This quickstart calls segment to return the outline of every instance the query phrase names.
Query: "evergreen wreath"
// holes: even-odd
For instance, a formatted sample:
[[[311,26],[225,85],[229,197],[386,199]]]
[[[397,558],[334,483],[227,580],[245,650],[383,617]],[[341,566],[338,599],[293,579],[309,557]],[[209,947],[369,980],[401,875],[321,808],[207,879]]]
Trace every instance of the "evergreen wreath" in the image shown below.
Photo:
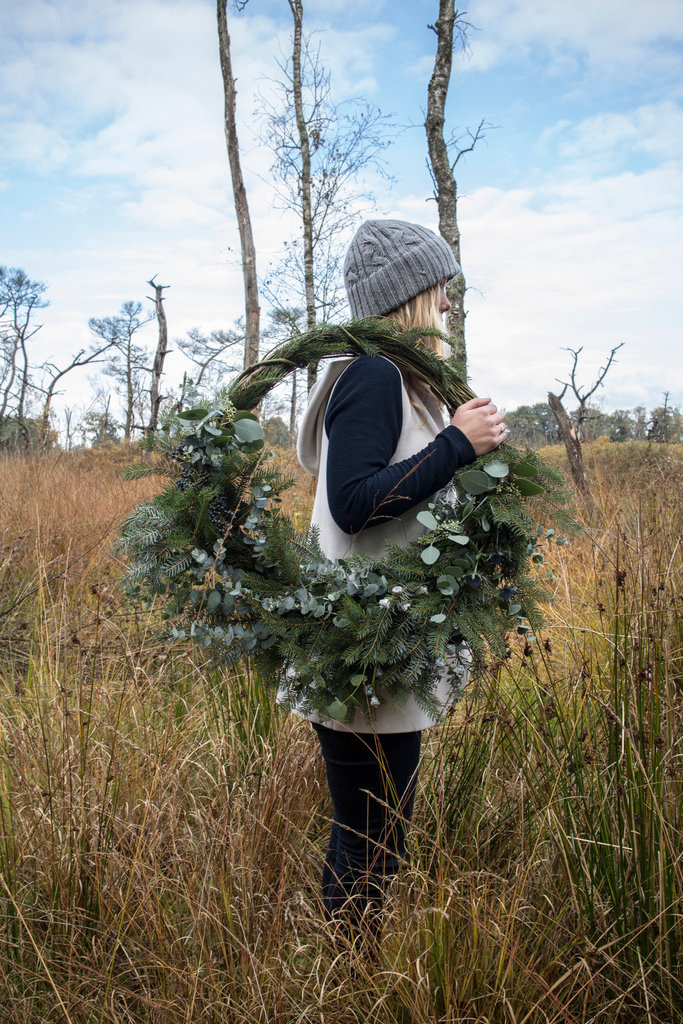
[[[450,412],[474,396],[452,365],[427,350],[419,340],[436,331],[405,330],[390,319],[371,317],[337,326],[322,325],[274,349],[264,360],[246,370],[210,404],[200,404],[164,418],[162,430],[142,440],[141,447],[159,456],[153,462],[129,468],[128,478],[159,472],[171,479],[153,500],[137,506],[123,524],[119,546],[131,562],[125,580],[128,592],[149,601],[162,594],[173,639],[201,644],[216,664],[231,664],[250,655],[262,677],[281,689],[281,699],[290,706],[343,722],[360,708],[370,720],[382,701],[402,702],[411,693],[422,708],[435,712],[434,684],[447,656],[465,665],[471,657],[475,673],[492,657],[504,657],[510,631],[529,636],[543,623],[539,605],[549,597],[541,578],[544,542],[569,543],[554,527],[570,528],[561,477],[531,451],[522,452],[507,444],[456,473],[453,482],[460,500],[442,491],[417,518],[426,531],[407,547],[389,546],[380,559],[357,553],[334,562],[322,554],[315,531],[301,532],[280,508],[282,490],[291,484],[275,470],[253,408],[292,371],[327,358],[349,355],[385,355],[403,372],[425,383]],[[452,684],[458,689],[458,668]]]

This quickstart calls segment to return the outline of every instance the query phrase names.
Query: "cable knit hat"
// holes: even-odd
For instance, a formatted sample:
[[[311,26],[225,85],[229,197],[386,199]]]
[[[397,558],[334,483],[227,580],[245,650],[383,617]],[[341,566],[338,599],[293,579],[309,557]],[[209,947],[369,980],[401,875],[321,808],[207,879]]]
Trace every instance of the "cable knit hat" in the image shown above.
[[[344,281],[353,318],[388,313],[445,278],[450,279],[461,271],[446,240],[420,225],[398,220],[368,220],[361,225],[351,242],[344,264]]]

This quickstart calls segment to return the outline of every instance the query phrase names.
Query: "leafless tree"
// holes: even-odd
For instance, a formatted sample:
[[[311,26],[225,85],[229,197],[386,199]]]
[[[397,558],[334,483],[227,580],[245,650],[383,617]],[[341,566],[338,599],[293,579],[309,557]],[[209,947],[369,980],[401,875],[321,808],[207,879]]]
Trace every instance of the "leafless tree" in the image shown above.
[[[582,429],[589,412],[589,400],[603,384],[607,373],[614,362],[616,353],[624,344],[623,342],[612,348],[604,367],[600,369],[596,380],[588,390],[577,383],[578,360],[584,346],[577,349],[566,348],[572,357],[572,364],[568,381],[557,381],[563,386],[560,395],[548,392],[548,402],[558,424],[559,431],[566,449],[571,475],[581,500],[587,507],[591,506],[592,501],[586,477],[582,449]],[[563,399],[568,392],[580,403],[572,419],[563,405]]]
[[[82,445],[97,446],[108,442],[112,443],[118,441],[118,426],[111,412],[111,392],[97,380],[91,380],[94,387],[94,395],[89,405],[81,415],[75,429],[80,431]]]
[[[50,433],[50,421],[51,405],[59,384],[67,374],[79,367],[96,363],[102,361],[102,357],[114,346],[113,340],[103,340],[103,344],[99,345],[93,345],[87,353],[84,349],[79,350],[68,365],[61,369],[51,362],[46,362],[43,366],[44,371],[48,374],[48,380],[38,389],[44,394],[44,398],[39,431],[39,443],[44,449],[47,445]]]
[[[124,430],[124,441],[131,442],[133,429],[144,429],[142,416],[145,397],[150,394],[144,383],[144,374],[149,371],[149,354],[133,340],[137,332],[154,317],[150,315],[143,315],[141,302],[127,301],[122,304],[120,313],[116,316],[89,320],[89,329],[110,348],[114,350],[114,354],[105,367],[105,373],[116,380],[122,393],[125,411]],[[136,410],[139,422],[135,423]]]
[[[156,285],[155,280],[156,275],[147,282],[154,290],[155,295],[153,300],[159,329],[158,341],[151,373],[150,400],[150,414],[147,429],[148,434],[156,430],[161,402],[163,398],[160,389],[161,380],[165,358],[168,351],[168,335],[166,315],[163,303],[163,290],[170,286]]]
[[[215,330],[207,336],[196,328],[189,330],[186,337],[176,341],[178,348],[195,367],[187,382],[191,379],[195,388],[215,392],[225,385],[228,378],[236,371],[238,362],[237,355],[238,350],[244,343],[245,334],[243,321],[238,321],[235,328],[227,330]]]
[[[454,47],[467,48],[467,35],[471,25],[464,20],[464,12],[455,11],[454,0],[439,0],[439,15],[435,24],[428,26],[438,37],[433,71],[428,88],[427,116],[425,122],[429,156],[428,165],[432,178],[439,215],[439,232],[449,244],[458,263],[462,266],[460,238],[457,217],[458,192],[455,169],[462,157],[473,150],[490,126],[482,119],[474,131],[468,130],[459,135],[452,135],[447,141],[445,133],[445,110],[452,68]],[[447,292],[452,305],[448,317],[448,330],[453,343],[453,355],[466,374],[467,355],[466,351],[464,298],[466,289],[465,277],[462,272],[450,282]]]
[[[380,154],[387,144],[392,126],[376,107],[355,99],[335,106],[331,100],[330,75],[322,63],[319,50],[303,32],[303,0],[288,0],[294,23],[291,58],[280,63],[280,88],[273,102],[263,102],[263,139],[275,155],[272,171],[278,201],[282,208],[294,211],[300,223],[299,236],[287,245],[283,262],[268,274],[263,287],[273,305],[284,312],[291,308],[293,296],[305,313],[305,327],[310,330],[321,319],[330,319],[343,303],[340,282],[345,234],[355,219],[358,200],[366,197],[358,185],[359,174],[370,164],[382,171]],[[309,387],[315,378],[314,371],[309,375]]]
[[[301,333],[304,328],[305,310],[295,307],[281,307],[275,309],[271,312],[268,336],[278,342],[284,341]],[[296,437],[299,400],[299,381],[297,371],[293,370],[290,376],[289,421],[288,429],[290,443],[294,443]]]
[[[27,403],[32,387],[29,344],[42,325],[35,322],[35,313],[49,304],[43,297],[47,286],[41,281],[32,281],[20,268],[9,268],[2,266],[0,270],[0,430],[6,420],[11,419],[27,445],[30,437],[26,420]]]
[[[246,332],[244,358],[245,368],[258,361],[260,332],[259,323],[260,316],[255,249],[246,192],[241,167],[236,122],[236,85],[232,67],[227,14],[227,0],[217,0],[217,15],[220,63],[224,86],[224,117],[226,141],[232,181],[234,200],[240,238],[245,297]],[[238,5],[238,9],[243,9],[243,3]]]

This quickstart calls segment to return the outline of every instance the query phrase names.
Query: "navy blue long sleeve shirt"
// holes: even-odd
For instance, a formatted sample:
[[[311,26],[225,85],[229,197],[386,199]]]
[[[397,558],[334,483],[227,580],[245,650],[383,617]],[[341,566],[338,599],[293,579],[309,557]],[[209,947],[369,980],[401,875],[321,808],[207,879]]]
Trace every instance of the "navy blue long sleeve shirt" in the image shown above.
[[[360,357],[348,366],[337,383],[326,412],[325,427],[329,442],[327,462],[327,489],[330,512],[335,522],[344,533],[352,534],[397,517],[422,501],[450,482],[456,470],[473,461],[477,456],[466,434],[450,424],[427,446],[410,457],[389,466],[397,447],[402,428],[402,383],[399,369],[387,359],[376,357]]]

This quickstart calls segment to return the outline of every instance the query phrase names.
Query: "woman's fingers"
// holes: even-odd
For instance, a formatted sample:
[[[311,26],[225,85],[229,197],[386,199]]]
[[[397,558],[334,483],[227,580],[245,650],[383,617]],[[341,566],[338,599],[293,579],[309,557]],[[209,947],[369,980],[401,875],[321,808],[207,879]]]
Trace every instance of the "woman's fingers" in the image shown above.
[[[458,408],[451,421],[453,425],[459,428],[467,437],[478,456],[485,454],[500,445],[507,438],[508,431],[504,421],[504,416],[488,398],[478,398],[469,401]]]

